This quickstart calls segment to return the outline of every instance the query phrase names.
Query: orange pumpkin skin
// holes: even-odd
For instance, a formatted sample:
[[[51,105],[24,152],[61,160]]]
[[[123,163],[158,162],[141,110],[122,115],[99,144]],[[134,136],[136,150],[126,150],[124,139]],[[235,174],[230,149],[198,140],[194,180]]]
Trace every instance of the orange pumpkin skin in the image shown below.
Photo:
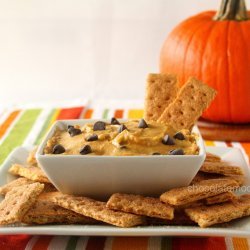
[[[213,18],[216,12],[212,11],[208,11],[189,18],[178,25],[168,36],[161,51],[160,58],[160,72],[164,73],[168,72],[175,73],[179,76],[180,83],[183,84],[190,76],[194,76],[214,88],[218,91],[217,96],[211,105],[203,115],[205,119],[217,122],[236,123],[250,123],[250,20],[240,22],[231,20],[221,21],[214,21]]]

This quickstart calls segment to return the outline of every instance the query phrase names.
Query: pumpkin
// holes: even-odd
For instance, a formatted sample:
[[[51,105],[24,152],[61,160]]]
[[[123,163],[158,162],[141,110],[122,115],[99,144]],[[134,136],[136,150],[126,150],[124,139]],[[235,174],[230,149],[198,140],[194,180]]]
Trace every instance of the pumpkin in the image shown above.
[[[175,73],[179,76],[180,84],[185,83],[190,76],[194,76],[217,90],[218,94],[214,101],[207,111],[203,113],[203,118],[216,122],[233,123],[250,123],[250,20],[248,19],[249,13],[246,9],[244,0],[223,0],[220,8],[218,12],[210,11],[203,12],[185,20],[176,27],[168,36],[162,48],[160,56],[160,72],[164,73],[168,72]]]

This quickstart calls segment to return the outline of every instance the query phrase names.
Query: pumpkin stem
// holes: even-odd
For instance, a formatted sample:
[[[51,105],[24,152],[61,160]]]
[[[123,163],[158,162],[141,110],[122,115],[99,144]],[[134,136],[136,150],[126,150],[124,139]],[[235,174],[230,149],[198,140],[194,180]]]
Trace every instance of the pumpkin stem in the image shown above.
[[[246,7],[245,0],[222,0],[220,8],[216,14],[213,19],[216,20],[228,20],[243,21],[248,19],[248,15]]]

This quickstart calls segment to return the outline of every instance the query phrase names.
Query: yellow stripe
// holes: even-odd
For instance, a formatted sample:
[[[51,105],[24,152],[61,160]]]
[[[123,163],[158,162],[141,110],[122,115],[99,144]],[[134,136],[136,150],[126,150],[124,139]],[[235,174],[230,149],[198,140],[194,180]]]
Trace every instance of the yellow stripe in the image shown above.
[[[61,110],[62,109],[57,109],[54,114],[49,124],[48,129],[49,131],[49,129],[56,120],[56,119],[58,116]]]
[[[249,248],[248,249],[248,244],[247,239],[243,238],[232,238],[232,239],[234,250],[239,250],[237,249],[242,250],[248,250]]]
[[[58,116],[58,115],[61,110],[62,109],[57,109],[53,111],[53,114],[50,114],[52,115],[48,117],[48,121],[45,121],[44,126],[44,127],[40,133],[39,134],[36,140],[36,145],[40,144],[41,141],[47,133]]]
[[[215,145],[214,141],[210,141],[206,140],[205,143],[206,146],[215,146]]]
[[[141,109],[132,109],[134,110],[129,110],[128,113],[128,118],[131,119],[135,119],[142,118],[143,116],[143,110]]]

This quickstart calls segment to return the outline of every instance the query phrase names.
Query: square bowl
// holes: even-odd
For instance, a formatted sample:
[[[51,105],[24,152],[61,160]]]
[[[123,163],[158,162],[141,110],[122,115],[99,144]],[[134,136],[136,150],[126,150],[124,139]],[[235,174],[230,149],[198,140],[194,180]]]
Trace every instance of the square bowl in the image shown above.
[[[78,120],[61,120],[55,122],[43,140],[38,149],[36,154],[37,160],[43,170],[57,189],[63,193],[78,195],[82,195],[100,199],[105,199],[114,193],[118,192],[140,194],[144,195],[157,196],[169,189],[189,185],[191,181],[198,171],[205,159],[205,150],[203,140],[197,127],[194,127],[192,132],[198,134],[197,143],[200,149],[198,155],[178,155],[118,156],[98,156],[76,155],[47,155],[43,153],[44,148],[47,142],[53,135],[57,127],[62,130],[66,130],[68,125],[78,125],[82,126],[87,123],[93,123],[97,121],[92,119],[82,119]],[[101,120],[108,123],[108,120]]]

